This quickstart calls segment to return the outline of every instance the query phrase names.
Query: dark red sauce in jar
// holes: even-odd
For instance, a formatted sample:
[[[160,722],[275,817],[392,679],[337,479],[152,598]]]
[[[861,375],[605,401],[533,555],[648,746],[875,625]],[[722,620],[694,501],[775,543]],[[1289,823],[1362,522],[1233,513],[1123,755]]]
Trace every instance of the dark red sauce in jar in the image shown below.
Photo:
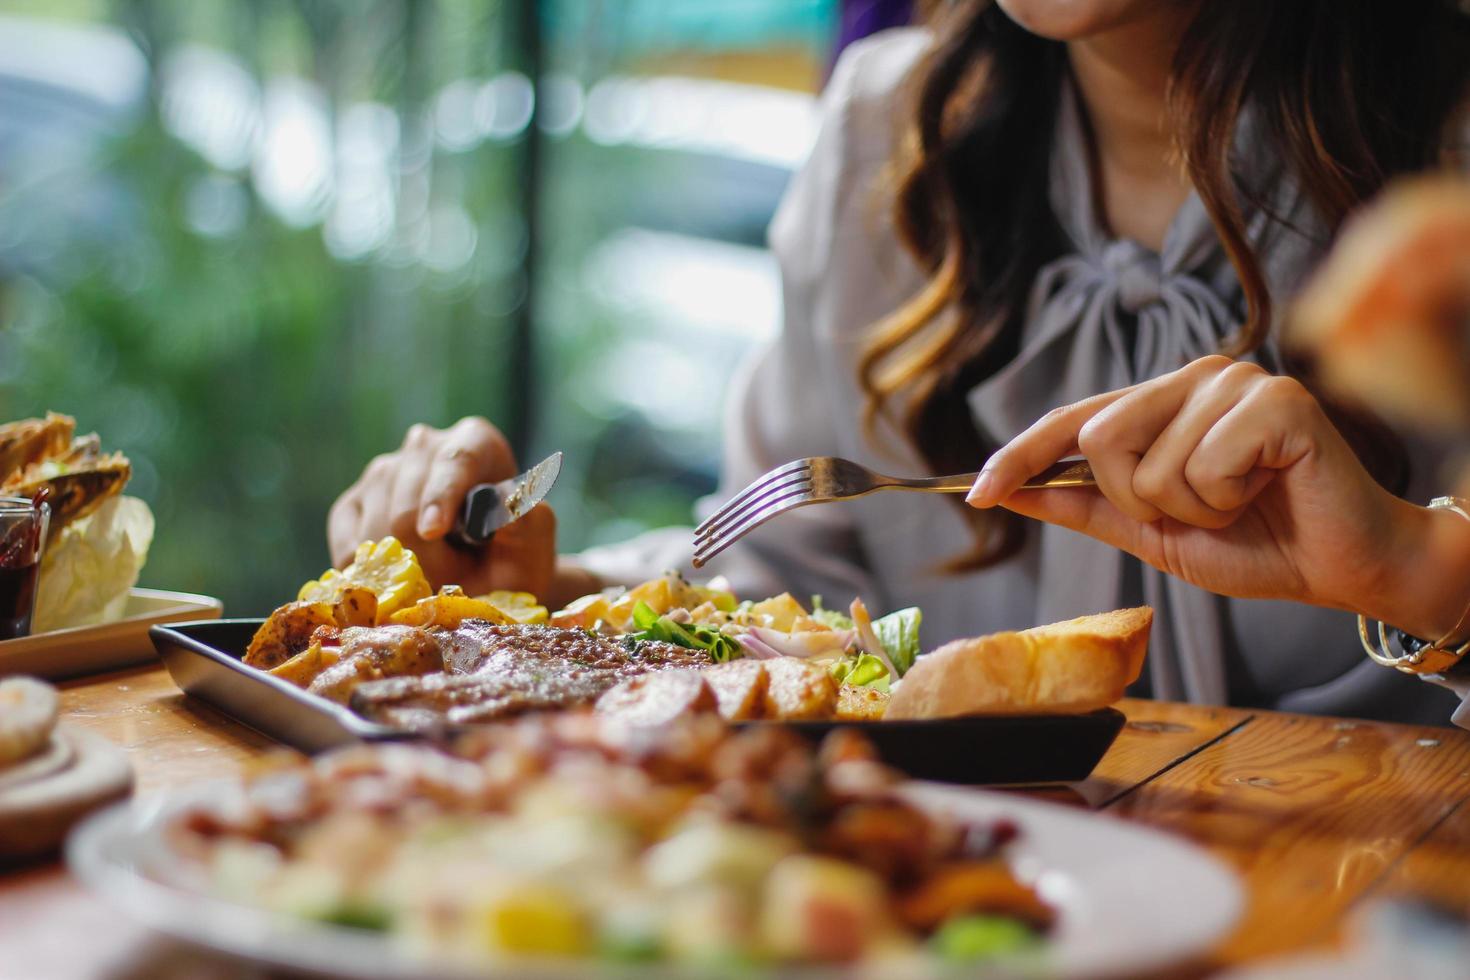
[[[30,512],[17,511],[14,499],[0,503],[0,641],[29,635],[37,589],[40,564],[49,514],[44,502],[47,495],[44,490],[31,503]]]
[[[0,640],[29,636],[39,570],[39,561],[24,567],[12,567],[0,566]]]

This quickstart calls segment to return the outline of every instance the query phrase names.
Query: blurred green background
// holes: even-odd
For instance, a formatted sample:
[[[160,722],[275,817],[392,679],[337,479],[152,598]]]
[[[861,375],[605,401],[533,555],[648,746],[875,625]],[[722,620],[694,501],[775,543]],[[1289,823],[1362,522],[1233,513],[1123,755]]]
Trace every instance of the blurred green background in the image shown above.
[[[838,21],[837,0],[562,0],[548,2],[353,0],[0,1],[0,419],[65,411],[135,462],[132,490],[155,508],[159,531],[141,584],[217,594],[236,615],[270,609],[325,565],[326,508],[372,455],[396,446],[408,424],[481,413],[504,426],[525,460],[563,448],[568,466],[555,493],[564,551],[621,538],[646,527],[688,520],[690,501],[714,486],[722,391],[741,354],[777,329],[780,291],[763,232],[784,185],[815,135],[815,101]]]

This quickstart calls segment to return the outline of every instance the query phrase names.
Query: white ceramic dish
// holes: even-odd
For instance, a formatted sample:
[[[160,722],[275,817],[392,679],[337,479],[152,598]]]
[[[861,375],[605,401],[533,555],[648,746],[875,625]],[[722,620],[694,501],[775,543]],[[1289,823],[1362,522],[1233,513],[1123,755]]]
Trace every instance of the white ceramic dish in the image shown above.
[[[130,591],[123,618],[110,623],[53,631],[0,642],[0,676],[23,674],[56,680],[122,667],[154,659],[157,655],[147,632],[152,625],[172,622],[218,618],[222,610],[221,600],[197,594],[137,588]]]
[[[1011,795],[933,784],[915,784],[913,792],[922,804],[980,820],[1009,817],[1019,824],[1022,836],[1013,847],[1018,873],[1035,881],[1045,897],[1060,909],[1059,923],[1050,940],[1043,975],[1069,978],[1137,976],[1202,955],[1232,927],[1241,912],[1244,896],[1233,872],[1200,849],[1165,833],[1100,815]],[[117,907],[154,929],[202,946],[262,964],[336,976],[398,978],[465,975],[462,967],[412,957],[377,934],[282,917],[203,896],[185,883],[191,879],[182,860],[170,852],[162,831],[170,815],[191,802],[229,804],[239,787],[227,784],[197,789],[189,794],[119,805],[92,817],[71,836],[66,853],[73,873]],[[600,962],[546,964],[531,970],[524,961],[478,976],[606,976],[609,968]],[[638,967],[636,976],[674,976],[674,971]],[[965,976],[994,975],[965,970]]]

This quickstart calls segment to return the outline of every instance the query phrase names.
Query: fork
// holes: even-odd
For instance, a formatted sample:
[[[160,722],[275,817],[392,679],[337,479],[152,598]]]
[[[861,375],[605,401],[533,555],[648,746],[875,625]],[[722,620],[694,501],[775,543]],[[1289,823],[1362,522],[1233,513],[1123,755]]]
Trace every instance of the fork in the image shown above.
[[[978,476],[978,472],[928,478],[904,479],[879,474],[849,460],[835,457],[811,457],[794,461],[773,469],[753,482],[695,529],[693,565],[698,569],[743,536],[776,516],[801,506],[857,498],[879,490],[894,489],[947,493],[968,493]],[[1096,485],[1087,459],[1073,456],[1056,462],[1026,482],[1021,489],[1092,486]]]

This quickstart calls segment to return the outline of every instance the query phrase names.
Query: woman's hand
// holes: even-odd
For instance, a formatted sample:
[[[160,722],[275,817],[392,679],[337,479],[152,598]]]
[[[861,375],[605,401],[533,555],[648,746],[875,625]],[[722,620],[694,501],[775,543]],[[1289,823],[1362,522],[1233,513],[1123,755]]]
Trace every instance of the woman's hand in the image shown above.
[[[991,457],[968,498],[973,507],[995,506],[1080,531],[1129,552],[1157,568],[1206,589],[1231,596],[1288,599],[1363,612],[1435,640],[1455,623],[1466,602],[1465,577],[1444,579],[1447,570],[1425,568],[1434,532],[1458,515],[1416,507],[1393,496],[1375,482],[1310,393],[1294,379],[1274,376],[1252,364],[1212,355],[1157,379],[1054,410]],[[1100,489],[1017,490],[1023,482],[1059,458],[1079,452],[1089,459]]]
[[[399,450],[373,458],[359,479],[340,496],[329,512],[327,533],[331,559],[339,568],[350,562],[358,543],[392,534],[417,554],[433,585],[458,584],[472,595],[496,589],[522,590],[544,598],[552,596],[556,566],[555,519],[550,507],[539,505],[516,522],[496,533],[489,546],[472,551],[451,546],[443,539],[452,528],[468,491],[477,484],[507,479],[518,472],[516,461],[504,437],[485,419],[471,417],[443,430],[420,424],[409,429]]]

